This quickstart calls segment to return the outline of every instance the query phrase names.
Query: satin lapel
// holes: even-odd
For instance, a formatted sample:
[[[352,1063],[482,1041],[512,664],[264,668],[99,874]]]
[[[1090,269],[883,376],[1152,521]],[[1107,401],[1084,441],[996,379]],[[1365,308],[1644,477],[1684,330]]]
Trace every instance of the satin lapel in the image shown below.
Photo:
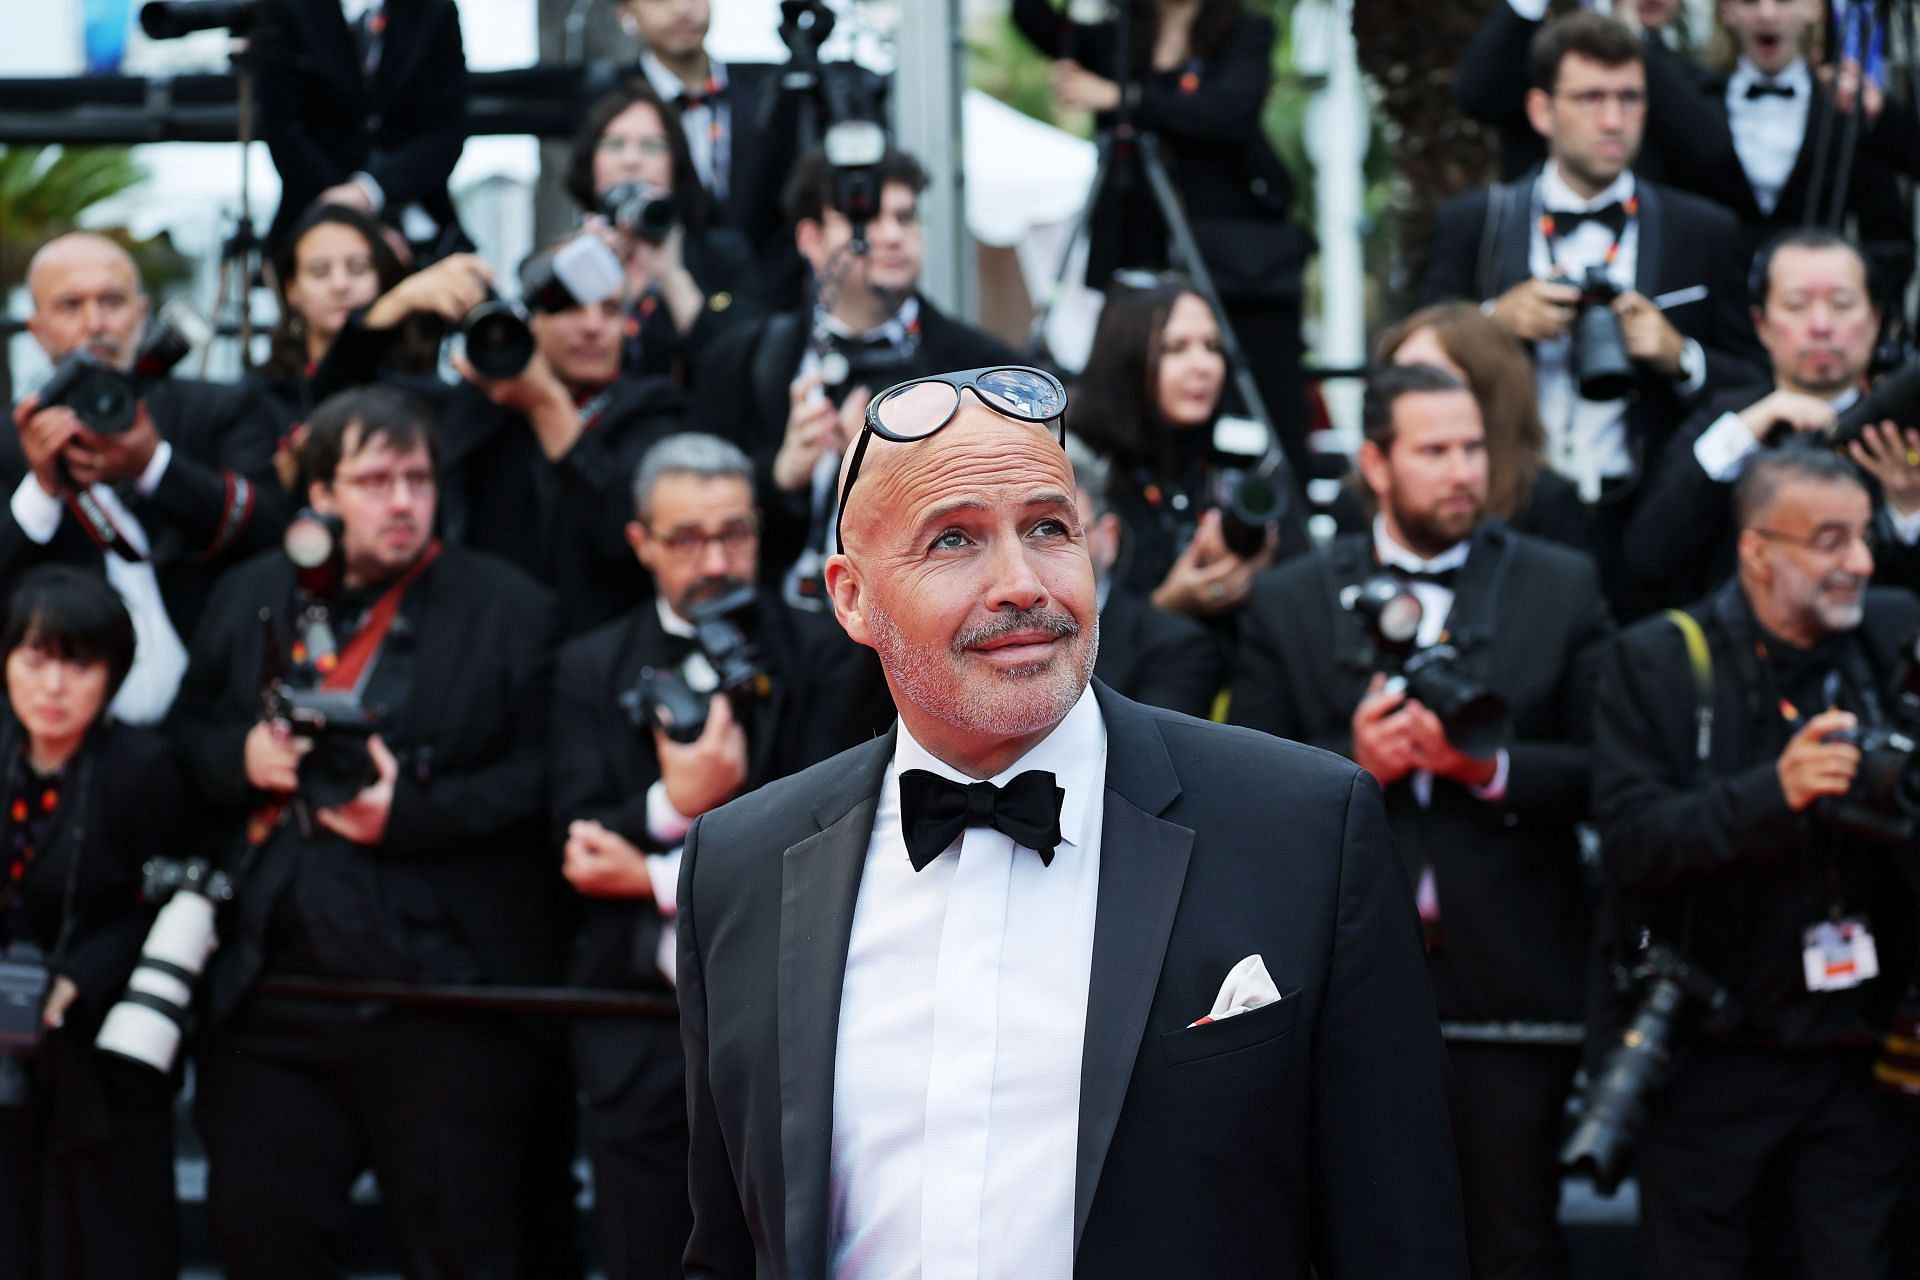
[[[1636,291],[1651,299],[1663,291],[1669,282],[1663,270],[1662,254],[1665,248],[1666,212],[1663,194],[1655,184],[1637,180],[1636,191],[1639,204],[1635,280]]]
[[[825,1275],[835,1060],[841,994],[855,903],[885,768],[893,753],[893,732],[857,749],[845,766],[844,782],[817,801],[813,813],[822,830],[787,849],[783,854],[777,1021],[778,1029],[782,1157],[789,1274],[799,1278]]]
[[[1157,817],[1179,795],[1180,785],[1153,716],[1096,681],[1094,685],[1107,726],[1108,756],[1095,930],[1084,1036],[1076,1165],[1074,1240],[1076,1253],[1142,1042],[1189,861],[1194,831]]]

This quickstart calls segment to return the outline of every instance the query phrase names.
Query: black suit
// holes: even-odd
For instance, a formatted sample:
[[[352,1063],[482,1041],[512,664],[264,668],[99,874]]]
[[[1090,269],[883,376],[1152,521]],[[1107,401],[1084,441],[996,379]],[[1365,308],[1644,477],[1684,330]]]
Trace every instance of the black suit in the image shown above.
[[[446,185],[466,140],[467,74],[457,8],[450,0],[384,0],[385,29],[378,63],[370,82],[338,0],[267,0],[250,35],[256,60],[260,129],[283,183],[282,199],[266,238],[271,254],[320,193],[362,171],[378,182],[385,199],[383,215],[394,219],[409,204],[418,204],[442,228],[443,243],[453,244],[460,233]]]
[[[1430,868],[1440,912],[1428,961],[1439,1012],[1448,1023],[1579,1023],[1588,921],[1576,827],[1586,804],[1590,696],[1609,622],[1589,558],[1487,521],[1476,531],[1447,620],[1447,633],[1474,675],[1503,696],[1515,723],[1504,796],[1484,801],[1456,782],[1433,779],[1430,804],[1421,805],[1410,777],[1385,788],[1390,823],[1410,884]],[[1462,1096],[1460,1144],[1476,1276],[1564,1275],[1565,1262],[1554,1222],[1558,1201],[1555,1153],[1575,1051],[1515,1047],[1458,1032],[1449,1046]],[[1263,575],[1243,612],[1229,711],[1231,721],[1352,754],[1351,719],[1375,670],[1364,625],[1340,600],[1341,590],[1376,572],[1370,535],[1352,535]]]
[[[1113,581],[1100,616],[1100,645],[1095,673],[1106,686],[1132,700],[1205,719],[1210,717],[1227,670],[1225,656],[1218,635],[1197,621],[1154,608],[1150,600]]]
[[[1694,399],[1754,380],[1761,358],[1746,309],[1745,262],[1735,257],[1738,229],[1727,211],[1683,193],[1640,180],[1636,185],[1639,207],[1634,289],[1651,300],[1685,289],[1703,289],[1705,295],[1664,308],[1665,318],[1685,337],[1698,341],[1706,358],[1705,383]],[[1516,182],[1477,190],[1452,199],[1440,208],[1421,301],[1427,303],[1454,299],[1491,300],[1530,276],[1538,172]],[[1618,546],[1636,497],[1653,481],[1668,437],[1690,408],[1672,380],[1642,367],[1624,421],[1640,483],[1604,502],[1595,517],[1594,550],[1610,598],[1619,612],[1632,614],[1644,606],[1630,595]]]
[[[676,1276],[691,1220],[686,1200],[686,1116],[683,1061],[675,1022],[602,1018],[577,1021],[572,1032],[575,1077],[587,1105],[584,1134],[593,1164],[604,1263],[612,1277]],[[643,668],[673,669],[691,653],[691,643],[666,632],[652,603],[564,645],[556,663],[551,780],[554,839],[563,842],[568,822],[592,818],[649,853],[664,847],[648,828],[647,793],[661,775],[651,737],[633,724],[618,699],[634,688]],[[753,633],[774,683],[767,701],[745,712],[750,767],[743,794],[883,731],[894,714],[873,652],[853,644],[833,620],[762,598]],[[580,901],[569,981],[591,987],[672,989],[655,962],[662,931],[662,916],[651,901],[587,898]]]
[[[1889,679],[1920,619],[1920,608],[1909,591],[1869,590],[1857,631],[1829,637],[1807,655],[1793,653],[1759,627],[1736,580],[1689,608],[1707,640],[1710,686],[1704,701],[1681,630],[1666,618],[1650,618],[1621,634],[1603,663],[1594,712],[1594,811],[1610,889],[1599,938],[1615,964],[1634,964],[1640,936],[1679,947],[1733,996],[1721,1016],[1692,1019],[1672,1076],[1655,1099],[1637,1155],[1644,1273],[1653,1280],[1734,1280],[1756,1242],[1773,1236],[1765,1185],[1784,1186],[1806,1277],[1877,1277],[1889,1274],[1887,1230],[1911,1147],[1911,1115],[1876,1087],[1870,1072],[1880,1039],[1914,969],[1914,902],[1907,875],[1914,845],[1884,846],[1841,835],[1788,806],[1776,763],[1794,729],[1779,708],[1790,704],[1802,718],[1834,702],[1859,710],[1865,690]],[[1881,977],[1844,990],[1809,993],[1801,966],[1804,931],[1829,913],[1866,917],[1877,940]],[[1637,991],[1623,997],[1595,966],[1594,1039],[1622,1025]],[[1702,760],[1702,705],[1712,713]]]
[[[443,434],[441,521],[449,541],[502,558],[554,591],[563,635],[577,634],[618,616],[650,594],[651,583],[634,558],[623,531],[633,518],[632,479],[642,457],[653,444],[682,427],[683,398],[666,378],[622,375],[582,408],[594,415],[565,455],[549,460],[526,417],[491,402],[477,387],[466,383],[450,391],[440,415]]]
[[[407,591],[396,623],[367,679],[378,690],[390,665],[409,672],[401,699],[367,698],[388,710],[383,736],[402,761],[383,839],[370,848],[284,820],[263,846],[221,921],[221,942],[202,987],[210,1033],[202,1046],[196,1116],[210,1156],[209,1210],[226,1267],[235,1277],[339,1274],[351,1182],[365,1166],[375,1168],[408,1271],[419,1274],[522,1275],[520,1221],[529,1196],[522,1170],[542,1071],[540,1049],[514,1021],[494,1015],[308,1004],[259,997],[251,988],[268,965],[293,963],[318,976],[541,985],[560,975],[565,893],[544,836],[552,599],[514,570],[489,557],[449,546]],[[279,619],[281,645],[294,593],[293,567],[273,552],[237,569],[222,583],[195,644],[171,727],[198,796],[229,839],[264,796],[246,784],[243,740],[260,715],[261,609]],[[343,971],[332,956],[363,957],[389,939],[393,958],[388,971]],[[342,882],[350,876],[363,910],[342,910]]]
[[[124,990],[155,912],[141,901],[142,864],[150,857],[189,854],[179,839],[188,819],[178,773],[162,738],[149,730],[105,722],[93,730],[65,773],[66,787],[43,844],[20,883],[31,937],[0,940],[35,943],[80,991],[61,1028],[48,1032],[38,1064],[35,1095],[27,1107],[0,1107],[0,1273],[10,1276],[143,1277],[159,1280],[179,1273],[179,1246],[174,1193],[172,1097],[177,1078],[108,1057],[92,1048],[101,1023]],[[20,758],[25,735],[12,716],[0,710],[0,791]],[[74,925],[64,953],[56,953],[69,874],[73,877]],[[15,824],[11,815],[0,811],[0,849],[6,849]],[[85,832],[76,850],[75,829]]]
[[[223,569],[278,541],[286,516],[286,500],[271,463],[278,434],[267,406],[250,388],[169,378],[146,388],[144,398],[159,435],[173,446],[173,457],[153,494],[140,495],[130,482],[115,484],[115,492],[149,537],[155,574],[172,624],[184,643],[190,640],[214,581]],[[40,545],[27,538],[9,509],[0,515],[0,581],[11,581],[40,563],[71,564],[104,573],[104,555],[70,512],[64,515],[51,541]],[[17,432],[0,432],[0,484],[9,496],[29,472]]]
[[[798,558],[806,543],[811,523],[810,489],[787,494],[773,483],[773,462],[783,440],[790,406],[789,388],[800,372],[809,337],[810,314],[787,312],[730,331],[711,346],[699,371],[688,416],[690,429],[712,432],[735,442],[755,460],[757,497],[763,513],[762,572],[773,579]],[[1021,362],[1017,353],[998,338],[953,319],[923,297],[919,299],[920,342],[901,378]]]
[[[1728,75],[1694,75],[1675,59],[1649,62],[1649,90],[1653,98],[1647,130],[1669,156],[1669,177],[1673,184],[1725,205],[1737,217],[1741,232],[1738,245],[1744,267],[1767,240],[1780,233],[1823,220],[1833,203],[1842,146],[1843,120],[1833,120],[1831,144],[1824,171],[1817,167],[1818,137],[1833,108],[1829,95],[1815,84],[1795,162],[1770,212],[1762,209],[1734,145],[1727,102]],[[1879,121],[1863,129],[1842,204],[1875,268],[1876,297],[1900,298],[1914,267],[1914,217],[1911,203],[1901,190],[1898,176],[1920,177],[1920,126],[1910,105],[1890,95]],[[1820,209],[1809,207],[1816,180],[1820,188]]]
[[[1138,705],[1094,684],[1109,735],[1104,822],[1082,1073],[1074,1222],[1075,1274],[1100,1280],[1193,1275],[1368,1277],[1454,1278],[1466,1274],[1444,1068],[1405,883],[1393,870],[1379,791],[1350,765],[1314,751]],[[679,979],[688,1075],[695,1230],[687,1254],[688,1276],[811,1279],[826,1276],[835,1045],[847,948],[881,782],[895,746],[891,734],[700,818],[686,839],[679,902]],[[1190,1030],[1236,959],[1258,952],[1286,998],[1250,1013]]]

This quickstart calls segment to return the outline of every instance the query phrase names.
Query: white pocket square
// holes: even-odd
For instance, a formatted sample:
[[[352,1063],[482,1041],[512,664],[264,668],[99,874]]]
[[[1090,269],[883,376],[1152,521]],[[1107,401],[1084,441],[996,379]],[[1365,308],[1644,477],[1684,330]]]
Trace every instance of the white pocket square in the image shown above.
[[[1256,954],[1247,957],[1236,964],[1228,974],[1208,1014],[1188,1026],[1198,1027],[1277,1002],[1281,999],[1280,992],[1268,972],[1260,955]]]

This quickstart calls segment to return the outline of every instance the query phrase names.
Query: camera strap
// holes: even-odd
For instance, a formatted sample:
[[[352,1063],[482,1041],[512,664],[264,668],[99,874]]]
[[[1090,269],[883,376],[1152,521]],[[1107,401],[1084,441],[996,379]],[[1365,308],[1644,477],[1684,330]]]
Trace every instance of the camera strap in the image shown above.
[[[394,624],[407,591],[439,557],[443,547],[439,539],[433,539],[416,560],[380,597],[369,610],[361,626],[340,649],[337,663],[322,677],[320,688],[327,691],[357,693]],[[255,810],[249,818],[246,829],[247,844],[256,848],[270,837],[287,805],[287,797],[275,796]]]
[[[1703,629],[1692,615],[1680,609],[1664,610],[1664,616],[1680,630],[1686,647],[1696,695],[1696,733],[1695,756],[1703,771],[1710,761],[1712,742],[1714,679],[1711,651]]]
[[[140,563],[146,558],[130,541],[89,486],[83,486],[74,481],[63,460],[58,465],[60,477],[65,483],[62,501],[65,508],[74,515],[84,533],[101,551],[113,554],[130,563]]]

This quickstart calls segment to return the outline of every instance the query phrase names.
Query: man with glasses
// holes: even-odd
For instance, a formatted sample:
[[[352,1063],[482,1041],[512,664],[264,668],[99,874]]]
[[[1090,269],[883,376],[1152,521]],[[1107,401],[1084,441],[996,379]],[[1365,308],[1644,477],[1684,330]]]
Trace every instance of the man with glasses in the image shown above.
[[[753,500],[751,463],[736,447],[711,435],[671,435],[649,450],[633,481],[632,551],[654,582],[653,600],[562,647],[557,663],[550,776],[554,842],[564,848],[563,872],[582,898],[570,969],[575,985],[671,992],[675,968],[674,914],[681,843],[692,820],[727,801],[885,731],[894,711],[872,654],[852,643],[831,620],[761,595],[731,617],[758,652],[766,689],[735,698],[717,690],[716,656],[704,651],[696,627],[703,606],[751,587],[758,577],[758,512]],[[603,1264],[611,1280],[677,1277],[691,1222],[687,1199],[684,1071],[677,1026],[671,1021],[603,1018],[579,1020],[572,1031],[575,1076],[585,1103],[583,1135],[593,1167]],[[661,677],[683,682],[705,717],[704,727],[668,723],[646,690]]]
[[[1778,1234],[1763,1211],[1783,1188],[1801,1262],[1797,1275],[1832,1280],[1890,1275],[1889,1227],[1907,1168],[1911,1117],[1874,1083],[1875,1052],[1913,973],[1915,902],[1904,870],[1920,852],[1910,829],[1864,822],[1849,792],[1861,779],[1861,750],[1844,736],[1884,722],[1891,708],[1887,686],[1920,624],[1920,606],[1908,591],[1873,589],[1872,506],[1854,465],[1829,450],[1794,445],[1758,454],[1736,484],[1737,572],[1717,593],[1680,615],[1648,619],[1621,635],[1604,663],[1594,703],[1594,813],[1609,881],[1602,953],[1614,978],[1588,1024],[1591,1044],[1610,1045],[1645,989],[1630,980],[1650,941],[1675,948],[1732,997],[1713,1014],[1688,1013],[1671,1076],[1651,1099],[1637,1157],[1643,1271],[1650,1280],[1727,1280],[1744,1275],[1758,1243]]]
[[[1040,370],[994,367],[905,383],[870,404],[838,488],[840,551],[827,562],[826,582],[840,626],[878,654],[901,717],[894,732],[704,816],[687,832],[678,890],[679,988],[688,1080],[694,1232],[685,1258],[689,1276],[1158,1280],[1185,1275],[1460,1280],[1467,1272],[1443,1058],[1407,884],[1394,868],[1379,789],[1361,770],[1325,753],[1135,703],[1090,680],[1098,650],[1096,582],[1064,447],[1066,394]]]
[[[1772,385],[1738,389],[1711,399],[1675,433],[1657,483],[1640,505],[1627,529],[1625,548],[1630,570],[1662,606],[1687,605],[1727,579],[1735,566],[1737,533],[1731,519],[1733,485],[1764,448],[1790,438],[1817,443],[1862,396],[1882,315],[1870,292],[1868,264],[1854,243],[1831,231],[1808,229],[1784,233],[1761,251],[1752,272],[1753,324],[1771,364]],[[1875,496],[1876,581],[1913,587],[1920,578],[1920,423],[1885,422],[1871,425],[1846,451],[1872,478],[1868,491]]]
[[[337,522],[338,585],[323,588],[278,550],[245,563],[221,581],[196,638],[170,728],[217,852],[239,882],[199,993],[204,1017],[195,1116],[209,1156],[208,1213],[226,1274],[237,1279],[345,1274],[352,1185],[372,1169],[408,1275],[519,1276],[538,1269],[522,1234],[535,1112],[548,1054],[518,1019],[502,1014],[282,999],[257,989],[263,975],[412,984],[544,985],[560,977],[565,888],[543,846],[553,604],[548,594],[507,564],[435,539],[437,445],[425,416],[399,392],[379,387],[346,392],[322,404],[309,421],[302,459],[313,509]],[[370,738],[345,729],[302,737],[262,711],[263,679],[278,666],[291,686],[356,701],[372,719]],[[155,833],[157,851],[182,856],[178,833]]]
[[[1751,333],[1743,310],[1737,226],[1724,210],[1641,179],[1632,172],[1646,120],[1645,52],[1639,39],[1614,18],[1583,10],[1544,26],[1531,44],[1528,119],[1549,145],[1545,167],[1519,180],[1459,196],[1440,210],[1424,289],[1425,299],[1478,298],[1492,319],[1533,350],[1548,464],[1577,484],[1595,519],[1594,546],[1608,593],[1618,611],[1631,614],[1642,608],[1629,592],[1618,546],[1626,517],[1672,429],[1703,393],[1750,378]],[[1581,383],[1582,362],[1596,349],[1581,318],[1595,307],[1611,310],[1630,368],[1615,388]]]

